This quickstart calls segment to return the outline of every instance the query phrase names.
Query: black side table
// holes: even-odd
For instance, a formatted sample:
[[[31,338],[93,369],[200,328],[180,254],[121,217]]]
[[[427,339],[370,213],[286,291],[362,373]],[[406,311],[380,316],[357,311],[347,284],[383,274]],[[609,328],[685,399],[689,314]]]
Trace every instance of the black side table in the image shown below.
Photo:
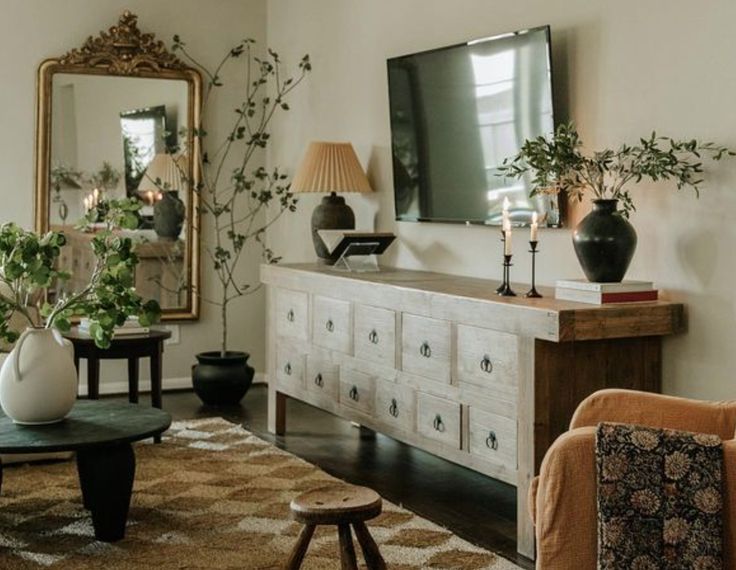
[[[171,331],[153,330],[148,333],[131,335],[120,335],[113,338],[111,346],[106,349],[98,348],[91,337],[75,328],[63,336],[73,343],[75,364],[79,372],[80,359],[87,359],[88,393],[89,399],[99,399],[99,361],[105,359],[128,359],[129,402],[138,404],[139,394],[139,358],[150,357],[151,392],[152,406],[158,408],[162,408],[162,356],[164,348],[164,341],[171,337]]]
[[[0,454],[25,454],[73,451],[77,453],[77,465],[84,507],[91,512],[96,539],[107,542],[118,541],[124,537],[135,473],[135,456],[131,443],[152,437],[158,437],[170,426],[172,418],[168,413],[149,407],[111,402],[78,401],[69,415],[61,422],[49,425],[29,426],[17,425],[0,411]],[[0,485],[2,482],[2,466],[0,462]]]

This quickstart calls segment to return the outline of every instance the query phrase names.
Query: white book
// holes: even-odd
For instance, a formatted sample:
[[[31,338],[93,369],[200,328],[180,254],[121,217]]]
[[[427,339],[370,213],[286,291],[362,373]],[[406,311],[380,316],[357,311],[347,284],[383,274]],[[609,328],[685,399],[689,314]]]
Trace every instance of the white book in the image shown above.
[[[590,304],[603,305],[624,303],[651,302],[658,300],[658,290],[634,291],[622,291],[607,292],[589,291],[558,287],[555,291],[555,298],[561,300],[571,301]]]
[[[585,291],[592,291],[600,293],[620,293],[631,292],[650,291],[655,289],[653,282],[645,281],[627,280],[620,282],[609,282],[605,283],[595,282],[590,282],[584,279],[572,279],[570,280],[558,280],[555,285],[559,289],[571,289]]]

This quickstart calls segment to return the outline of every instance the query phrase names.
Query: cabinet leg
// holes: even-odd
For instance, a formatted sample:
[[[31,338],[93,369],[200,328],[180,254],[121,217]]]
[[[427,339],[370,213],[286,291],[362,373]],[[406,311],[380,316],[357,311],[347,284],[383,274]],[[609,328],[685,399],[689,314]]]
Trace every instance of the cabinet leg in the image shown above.
[[[276,435],[284,435],[286,430],[286,395],[277,391],[276,388],[269,385],[268,402],[268,431]]]

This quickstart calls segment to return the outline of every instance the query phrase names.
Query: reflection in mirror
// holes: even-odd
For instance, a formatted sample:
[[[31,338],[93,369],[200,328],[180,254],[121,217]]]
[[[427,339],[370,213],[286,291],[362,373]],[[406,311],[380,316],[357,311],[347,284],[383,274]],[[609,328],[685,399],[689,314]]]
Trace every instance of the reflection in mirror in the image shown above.
[[[65,231],[68,241],[61,256],[62,268],[70,272],[73,278],[65,285],[72,292],[87,282],[94,265],[90,244],[93,234],[75,226],[92,211],[92,219],[104,215],[106,201],[126,197],[138,199],[142,204],[138,228],[130,232],[138,243],[137,254],[140,260],[135,281],[136,291],[145,298],[157,299],[164,310],[186,306],[186,293],[189,286],[189,257],[186,221],[190,190],[187,181],[192,179],[186,149],[186,136],[189,115],[188,86],[186,80],[57,73],[52,78],[51,105],[52,110],[49,187],[53,194],[49,203],[49,227]]]

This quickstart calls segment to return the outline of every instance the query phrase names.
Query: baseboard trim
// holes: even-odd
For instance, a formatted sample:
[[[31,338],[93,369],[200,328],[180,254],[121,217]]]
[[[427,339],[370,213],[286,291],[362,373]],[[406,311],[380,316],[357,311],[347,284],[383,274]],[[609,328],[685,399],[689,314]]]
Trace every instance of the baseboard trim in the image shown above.
[[[99,389],[101,395],[119,395],[128,393],[128,382],[126,380],[109,382],[101,381]],[[169,391],[189,389],[192,387],[192,380],[190,376],[185,377],[171,377],[163,379],[163,392]],[[139,380],[139,392],[150,392],[151,384],[149,380]],[[264,373],[257,372],[254,377],[254,384],[266,384],[266,379]],[[79,394],[85,397],[88,393],[88,388],[86,380],[82,380],[79,385]]]

